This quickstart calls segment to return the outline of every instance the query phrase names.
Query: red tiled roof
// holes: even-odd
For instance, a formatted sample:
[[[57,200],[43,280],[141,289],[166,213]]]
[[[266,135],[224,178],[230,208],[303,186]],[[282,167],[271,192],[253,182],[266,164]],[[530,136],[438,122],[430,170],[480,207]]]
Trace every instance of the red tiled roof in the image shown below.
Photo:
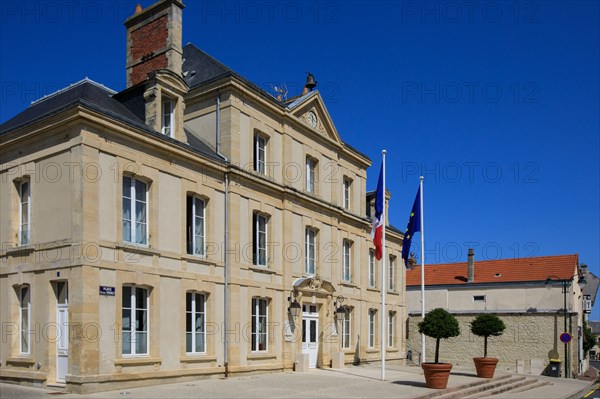
[[[481,261],[474,260],[474,283],[494,283],[543,281],[550,276],[555,276],[561,279],[569,279],[576,273],[578,265],[578,254],[564,255]],[[467,284],[467,262],[425,265],[425,286],[440,285],[458,285]],[[421,286],[421,269],[420,265],[406,271],[406,286]]]

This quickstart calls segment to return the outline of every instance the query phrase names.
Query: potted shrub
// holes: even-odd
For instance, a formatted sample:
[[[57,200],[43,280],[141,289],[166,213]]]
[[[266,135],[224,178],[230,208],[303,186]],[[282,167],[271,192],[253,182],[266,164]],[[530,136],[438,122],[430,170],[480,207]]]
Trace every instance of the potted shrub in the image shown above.
[[[501,336],[506,327],[504,323],[498,316],[491,314],[480,314],[470,324],[472,333],[476,335],[484,338],[484,358],[478,357],[473,358],[477,372],[477,377],[488,378],[493,378],[496,366],[498,362],[498,358],[492,358],[487,356],[487,352],[488,336]]]
[[[418,325],[419,333],[436,339],[435,356],[435,361],[432,363],[422,363],[421,367],[423,368],[427,388],[443,389],[446,388],[450,372],[452,368],[452,363],[439,363],[439,352],[440,340],[460,335],[460,328],[457,319],[443,308],[438,308],[430,311]]]

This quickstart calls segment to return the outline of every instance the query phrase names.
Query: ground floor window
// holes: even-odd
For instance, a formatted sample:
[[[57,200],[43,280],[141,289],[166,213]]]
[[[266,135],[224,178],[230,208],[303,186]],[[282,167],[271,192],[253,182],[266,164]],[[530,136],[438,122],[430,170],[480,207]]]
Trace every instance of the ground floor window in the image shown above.
[[[30,289],[29,285],[24,285],[19,288],[19,301],[20,311],[19,315],[20,343],[20,354],[30,354],[30,334],[29,330],[30,322]]]
[[[267,351],[267,300],[263,298],[252,298],[252,333],[251,337],[252,341],[252,351]]]
[[[349,349],[351,345],[351,312],[349,308],[345,308],[345,312],[342,321],[342,348]]]
[[[205,304],[206,302],[204,294],[193,292],[186,292],[186,353],[206,353]]]
[[[148,354],[149,322],[148,324],[149,302],[148,289],[133,285],[123,285],[122,312],[122,354],[127,355],[133,355]]]

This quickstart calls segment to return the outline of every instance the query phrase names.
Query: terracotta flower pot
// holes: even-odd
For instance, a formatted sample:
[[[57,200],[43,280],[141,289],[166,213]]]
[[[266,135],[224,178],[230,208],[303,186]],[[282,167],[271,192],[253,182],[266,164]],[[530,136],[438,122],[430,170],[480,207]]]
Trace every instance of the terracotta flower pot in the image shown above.
[[[478,377],[485,378],[493,378],[496,367],[498,360],[497,358],[488,358],[476,357],[473,358],[475,365]]]
[[[422,363],[421,367],[423,369],[427,387],[435,389],[444,389],[446,388],[450,372],[452,368],[452,364],[448,363]]]

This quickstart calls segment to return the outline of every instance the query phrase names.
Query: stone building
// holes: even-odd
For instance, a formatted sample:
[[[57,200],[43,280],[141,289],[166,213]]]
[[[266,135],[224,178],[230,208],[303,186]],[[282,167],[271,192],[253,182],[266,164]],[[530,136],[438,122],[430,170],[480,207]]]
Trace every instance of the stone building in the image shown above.
[[[400,267],[401,232],[388,228],[386,270],[392,272],[382,288],[371,242],[366,172],[372,160],[342,140],[319,93],[310,80],[302,94],[288,100],[274,97],[193,45],[182,45],[182,3],[177,0],[161,0],[127,19],[127,89],[117,93],[87,78],[39,100],[0,126],[0,210],[2,251],[0,255],[0,318],[3,338],[0,344],[0,378],[42,386],[63,384],[71,391],[86,392],[248,372],[339,366],[350,362],[378,360],[383,346],[389,360],[402,362],[405,356],[404,321],[406,317],[404,267]],[[386,342],[379,342],[382,312],[386,323]],[[381,289],[386,289],[388,306],[381,310]],[[297,305],[302,314],[292,316]]]
[[[579,349],[580,330],[583,318],[578,255],[568,255],[480,261],[475,261],[473,251],[469,250],[469,262],[425,265],[425,299],[426,311],[441,307],[455,315],[460,322],[461,335],[441,342],[440,360],[452,363],[457,367],[474,368],[472,357],[483,357],[483,339],[470,333],[470,323],[477,314],[490,313],[499,315],[507,327],[502,337],[489,337],[488,356],[499,358],[498,370],[523,373],[541,374],[552,359],[560,359],[564,367],[565,345],[558,339],[564,331],[565,319],[567,326],[566,331],[572,335],[572,340],[568,347],[567,363],[572,375],[581,372],[579,364],[583,356]],[[418,323],[421,319],[421,273],[420,266],[406,272],[408,317],[407,324],[407,348],[415,362],[421,354],[421,336],[418,332]],[[435,345],[434,340],[426,338],[426,361],[431,361]],[[563,293],[563,281],[567,287],[566,300]],[[566,319],[563,304],[567,301]]]

